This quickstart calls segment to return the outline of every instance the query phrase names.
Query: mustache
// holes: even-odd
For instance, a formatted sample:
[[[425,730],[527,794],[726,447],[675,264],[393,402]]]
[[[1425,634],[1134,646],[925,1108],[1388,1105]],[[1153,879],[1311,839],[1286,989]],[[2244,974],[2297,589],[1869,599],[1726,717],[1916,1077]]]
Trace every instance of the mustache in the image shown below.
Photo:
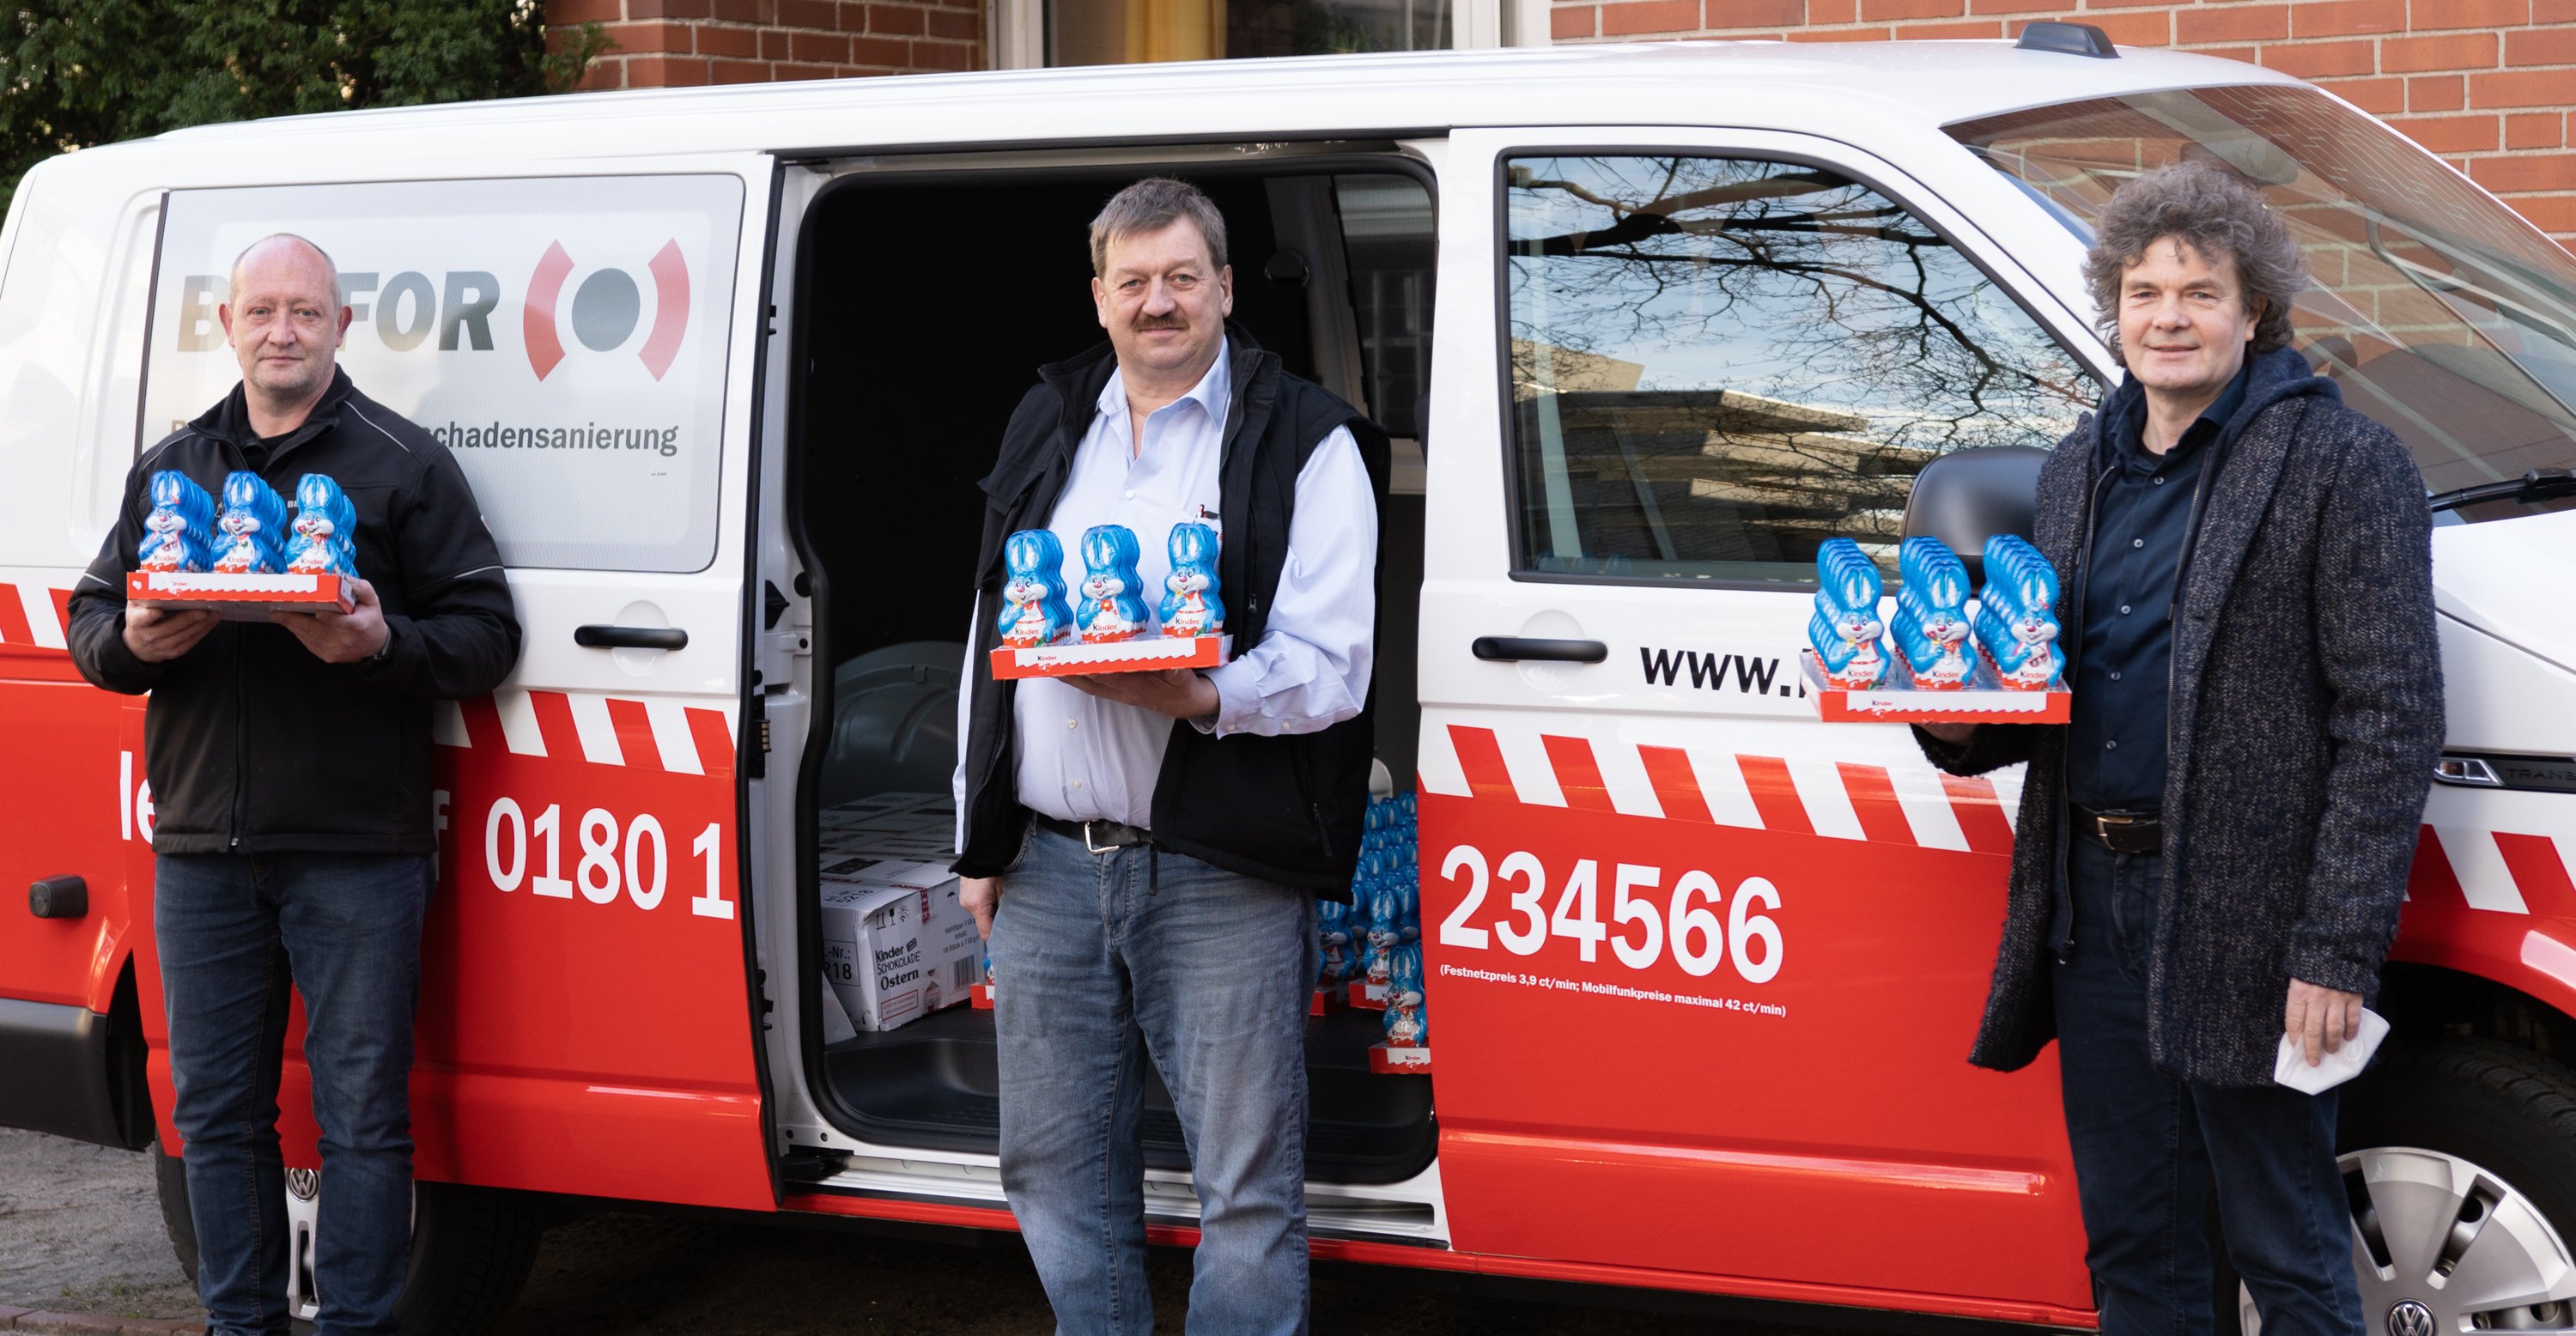
[[[1186,330],[1189,326],[1188,321],[1172,318],[1148,318],[1135,321],[1131,327],[1139,332],[1162,329]]]

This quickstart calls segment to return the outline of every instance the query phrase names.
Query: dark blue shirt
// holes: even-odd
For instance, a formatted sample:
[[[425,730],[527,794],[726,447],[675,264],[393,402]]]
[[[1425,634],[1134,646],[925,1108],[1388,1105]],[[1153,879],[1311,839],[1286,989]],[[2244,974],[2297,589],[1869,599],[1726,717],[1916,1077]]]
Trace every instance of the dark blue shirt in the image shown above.
[[[2109,434],[2109,447],[2096,488],[2092,547],[2086,559],[2079,642],[2074,645],[2067,792],[2071,804],[2094,810],[2155,810],[2160,804],[2165,782],[2167,707],[2174,607],[2195,503],[2228,426],[2246,400],[2250,362],[2165,454],[2156,455],[2143,444],[2147,407],[2143,393],[2129,385],[2112,400],[2126,402]]]

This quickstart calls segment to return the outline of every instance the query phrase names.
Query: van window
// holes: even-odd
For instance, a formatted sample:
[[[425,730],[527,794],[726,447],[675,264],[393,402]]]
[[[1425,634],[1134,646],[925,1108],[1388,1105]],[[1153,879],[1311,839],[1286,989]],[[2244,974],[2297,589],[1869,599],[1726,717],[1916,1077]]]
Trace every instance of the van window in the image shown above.
[[[702,570],[715,555],[723,400],[743,191],[737,176],[704,175],[319,185],[173,192],[168,203],[147,368],[144,445],[196,417],[231,391],[241,374],[218,317],[233,259],[252,241],[280,231],[306,236],[334,257],[353,320],[339,359],[359,390],[431,431],[462,465],[510,566],[679,572]]]
[[[2005,291],[1928,225],[1871,187],[1825,168],[1791,162],[1663,154],[1515,158],[1508,163],[1506,284],[1516,506],[1516,570],[1528,574],[1812,584],[1814,552],[1826,537],[1853,536],[1891,569],[1912,479],[1927,461],[1953,449],[2001,445],[2054,446],[2098,393],[2095,383]]]

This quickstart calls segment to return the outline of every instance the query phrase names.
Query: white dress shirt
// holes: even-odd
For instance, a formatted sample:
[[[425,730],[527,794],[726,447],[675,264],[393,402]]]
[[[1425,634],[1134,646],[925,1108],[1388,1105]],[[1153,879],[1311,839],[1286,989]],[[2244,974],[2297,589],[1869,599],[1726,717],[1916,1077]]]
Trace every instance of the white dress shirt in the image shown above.
[[[1378,516],[1369,477],[1349,430],[1336,427],[1298,473],[1289,545],[1261,641],[1207,674],[1220,700],[1215,716],[1191,721],[1205,733],[1275,735],[1314,732],[1359,714],[1370,683]],[[1175,522],[1196,521],[1224,533],[1219,480],[1231,387],[1228,350],[1221,344],[1214,365],[1186,395],[1149,415],[1137,449],[1121,373],[1112,373],[1048,522],[1065,552],[1064,587],[1077,592],[1085,575],[1080,536],[1095,524],[1125,524],[1139,538],[1141,594],[1150,615],[1158,609],[1169,570],[1168,535]],[[1017,752],[1016,797],[1033,812],[1069,821],[1104,819],[1145,828],[1173,721],[1149,710],[1095,698],[1060,680],[1020,680],[1014,702]],[[965,741],[976,668],[971,647],[959,708],[959,738]],[[1234,621],[1243,591],[1221,586],[1217,595]],[[999,614],[978,604],[969,646],[982,642],[982,620]],[[962,824],[965,782],[962,757],[953,781]]]

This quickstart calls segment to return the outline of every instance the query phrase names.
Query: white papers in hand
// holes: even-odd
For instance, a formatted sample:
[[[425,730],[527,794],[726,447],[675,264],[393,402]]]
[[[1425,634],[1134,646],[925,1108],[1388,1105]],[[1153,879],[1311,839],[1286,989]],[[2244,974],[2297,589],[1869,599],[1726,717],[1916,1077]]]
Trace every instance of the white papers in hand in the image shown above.
[[[2324,1054],[2320,1063],[2312,1067],[2306,1060],[2304,1044],[2300,1038],[2284,1033],[2277,1056],[2274,1079],[2278,1085],[2317,1095],[2358,1075],[2389,1030],[2388,1022],[2376,1013],[2364,1007],[2357,1037],[2343,1043],[2339,1050]]]

